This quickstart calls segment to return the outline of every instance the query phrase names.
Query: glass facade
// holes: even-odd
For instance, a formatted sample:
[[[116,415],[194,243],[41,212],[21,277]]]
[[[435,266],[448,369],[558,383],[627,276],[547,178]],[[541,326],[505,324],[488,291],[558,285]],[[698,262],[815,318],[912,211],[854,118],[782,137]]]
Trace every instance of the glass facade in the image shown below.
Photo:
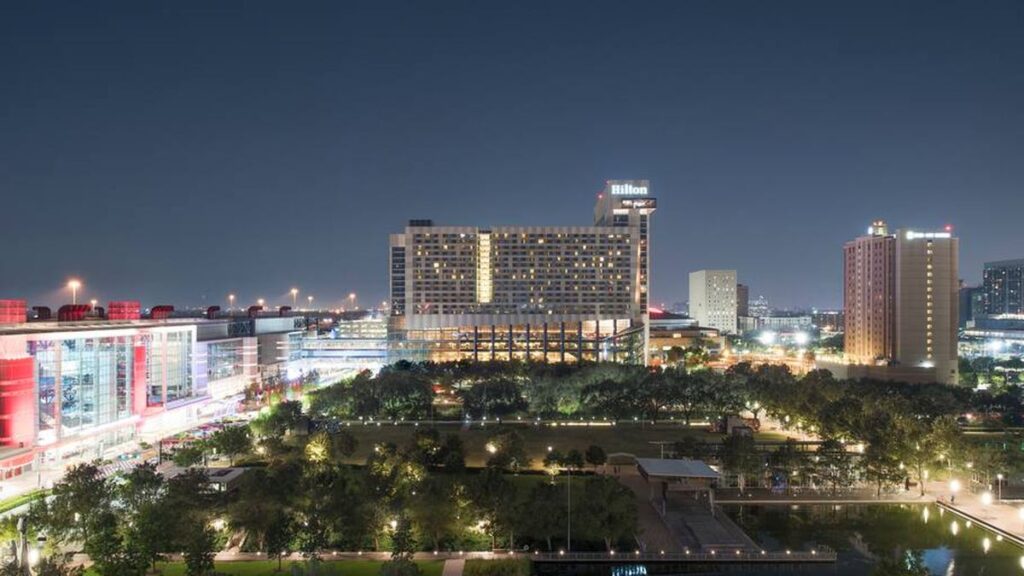
[[[189,329],[156,332],[106,334],[93,332],[55,334],[51,337],[26,340],[26,351],[33,358],[37,393],[35,422],[37,444],[48,445],[132,417],[136,394],[145,395],[146,406],[162,406],[200,396],[205,392],[195,388],[191,367],[195,332]],[[145,349],[145,374],[140,374],[136,365],[136,347]]]
[[[151,406],[169,404],[196,396],[191,369],[193,338],[192,331],[171,331],[150,333],[145,340],[146,346],[146,363],[148,390],[147,404]]]
[[[132,377],[131,362],[133,347],[132,336],[107,336],[35,341],[28,342],[29,354],[36,359],[36,379],[38,387],[38,441],[43,444],[128,417],[131,411]]]
[[[243,343],[241,339],[228,341],[211,343],[207,349],[207,381],[214,381],[239,375],[243,373]]]

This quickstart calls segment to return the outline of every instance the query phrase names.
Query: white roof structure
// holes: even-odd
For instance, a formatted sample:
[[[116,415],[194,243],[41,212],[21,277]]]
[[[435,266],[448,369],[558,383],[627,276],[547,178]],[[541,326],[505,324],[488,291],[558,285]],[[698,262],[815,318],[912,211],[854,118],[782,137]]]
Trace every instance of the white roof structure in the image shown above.
[[[721,475],[704,462],[699,460],[681,459],[636,458],[637,465],[642,475],[648,478],[676,479],[687,478],[718,479]]]

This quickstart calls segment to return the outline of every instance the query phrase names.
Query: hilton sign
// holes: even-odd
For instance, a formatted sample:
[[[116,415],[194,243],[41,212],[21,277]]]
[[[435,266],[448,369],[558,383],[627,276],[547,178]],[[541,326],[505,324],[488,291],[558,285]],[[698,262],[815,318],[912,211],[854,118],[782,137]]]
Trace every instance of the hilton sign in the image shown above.
[[[610,193],[613,196],[644,196],[648,194],[648,187],[645,182],[639,186],[631,182],[624,182],[620,183],[609,183]]]

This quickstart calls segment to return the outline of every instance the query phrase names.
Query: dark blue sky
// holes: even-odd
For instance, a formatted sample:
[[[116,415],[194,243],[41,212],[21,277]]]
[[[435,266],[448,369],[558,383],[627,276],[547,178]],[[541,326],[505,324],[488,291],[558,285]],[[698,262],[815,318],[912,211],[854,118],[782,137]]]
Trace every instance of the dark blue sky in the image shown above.
[[[260,296],[283,303],[292,284],[333,305],[355,290],[364,304],[385,297],[387,236],[413,217],[454,224],[589,224],[594,196],[607,178],[649,178],[660,205],[653,219],[653,302],[684,299],[688,271],[704,267],[738,268],[741,280],[779,305],[840,305],[841,245],[876,217],[920,229],[953,223],[962,241],[961,275],[977,281],[983,261],[1024,255],[1024,2],[730,2],[726,1],[586,2],[235,3],[231,2],[97,3],[5,2],[0,10],[0,295],[55,303],[69,274],[86,281],[85,298],[140,298],[146,303],[218,303],[232,290],[243,304]]]

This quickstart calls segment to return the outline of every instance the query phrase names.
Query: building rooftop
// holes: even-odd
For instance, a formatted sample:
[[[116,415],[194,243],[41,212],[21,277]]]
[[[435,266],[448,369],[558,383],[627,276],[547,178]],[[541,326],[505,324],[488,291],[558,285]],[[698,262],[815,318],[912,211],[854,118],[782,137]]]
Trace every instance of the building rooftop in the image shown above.
[[[637,458],[636,462],[642,474],[648,477],[671,478],[699,478],[718,479],[720,475],[703,461],[686,459],[671,459]]]

